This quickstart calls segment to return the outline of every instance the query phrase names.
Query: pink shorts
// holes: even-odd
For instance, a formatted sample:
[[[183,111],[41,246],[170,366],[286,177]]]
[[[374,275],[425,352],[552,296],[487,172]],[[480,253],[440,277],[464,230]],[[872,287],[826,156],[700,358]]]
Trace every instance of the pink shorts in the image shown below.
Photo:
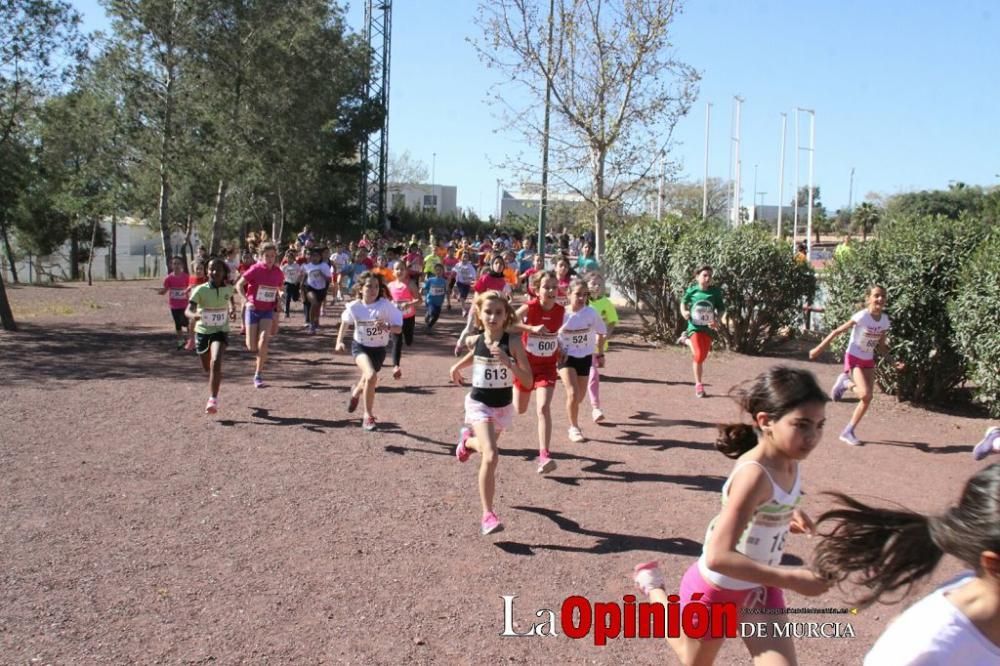
[[[863,359],[849,354],[845,354],[844,361],[844,372],[850,375],[852,368],[870,369],[875,367],[875,362],[874,357],[870,359]]]
[[[467,394],[465,400],[465,424],[472,425],[482,422],[492,422],[497,434],[511,427],[513,423],[514,407],[512,403],[503,407],[491,407],[472,398],[471,394]]]
[[[719,588],[703,577],[697,561],[688,568],[681,581],[679,594],[682,605],[689,602],[695,593],[701,593],[700,602],[708,604],[713,603],[734,603],[739,609],[752,608],[783,609],[787,608],[781,588],[764,586],[741,590]],[[693,619],[698,619],[696,614]]]

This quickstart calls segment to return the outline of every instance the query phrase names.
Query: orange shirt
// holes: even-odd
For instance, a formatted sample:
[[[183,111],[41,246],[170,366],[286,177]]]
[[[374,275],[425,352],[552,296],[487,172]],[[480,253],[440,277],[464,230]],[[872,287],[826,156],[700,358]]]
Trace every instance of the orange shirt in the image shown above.
[[[507,267],[503,272],[504,276],[506,282],[513,287],[518,284],[518,274],[516,269],[511,267]]]
[[[395,274],[393,270],[387,267],[383,268],[377,267],[373,269],[372,268],[371,272],[381,276],[386,284],[395,280]]]

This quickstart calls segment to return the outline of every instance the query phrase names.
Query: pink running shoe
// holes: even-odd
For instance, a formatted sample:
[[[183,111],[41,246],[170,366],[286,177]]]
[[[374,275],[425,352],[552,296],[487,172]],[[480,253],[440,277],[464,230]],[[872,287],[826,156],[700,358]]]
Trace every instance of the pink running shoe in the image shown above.
[[[363,420],[362,428],[367,431],[373,431],[377,429],[376,420],[374,416],[365,416]]]
[[[489,512],[484,515],[481,524],[481,535],[485,536],[503,530],[503,526],[494,512]]]
[[[465,445],[468,438],[472,436],[472,432],[470,428],[464,426],[460,431],[460,435],[458,444],[455,453],[457,459],[460,463],[464,463],[471,457],[471,453],[467,449]]]
[[[217,413],[218,409],[218,400],[214,397],[210,397],[207,402],[205,409],[206,414],[213,414]]]
[[[633,573],[633,580],[637,586],[647,597],[653,589],[664,589],[665,583],[663,576],[656,561],[641,563],[635,566]]]
[[[195,351],[195,340],[192,338],[188,338],[187,342],[184,345],[184,349],[187,351]]]
[[[543,452],[539,454],[538,462],[538,466],[537,470],[538,474],[545,474],[555,470],[557,466],[555,461],[549,456],[548,452]]]
[[[706,394],[703,383],[697,383],[695,386],[695,394],[697,398],[704,398]]]

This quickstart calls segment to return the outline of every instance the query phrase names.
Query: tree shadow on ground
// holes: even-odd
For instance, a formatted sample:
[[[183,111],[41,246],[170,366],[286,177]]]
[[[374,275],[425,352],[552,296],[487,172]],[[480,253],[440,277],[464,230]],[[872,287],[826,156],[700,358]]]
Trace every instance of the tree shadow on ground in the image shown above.
[[[287,427],[300,427],[311,432],[322,434],[330,430],[348,427],[356,425],[356,419],[332,420],[304,417],[282,416],[272,415],[270,409],[255,407],[251,407],[251,420],[256,425],[269,425]],[[219,421],[224,425],[230,424]]]
[[[604,439],[592,439],[591,441],[599,442],[617,446],[640,447],[649,448],[656,451],[667,451],[677,448],[706,451],[714,450],[714,445],[710,443],[675,439],[653,438],[648,433],[636,430],[619,430],[620,436],[614,440]]]
[[[648,411],[641,410],[634,413],[630,418],[631,420],[642,421],[646,424],[659,427],[667,427],[680,426],[700,428],[716,428],[717,424],[708,422],[686,419],[671,419],[663,418],[658,415]]]
[[[671,386],[689,384],[692,382],[665,380],[622,376],[606,375],[602,374],[600,379],[601,383],[620,384],[642,384],[665,385]]]
[[[708,492],[720,492],[725,481],[723,477],[704,475],[676,475],[651,472],[612,469],[612,467],[625,464],[619,461],[610,461],[580,456],[574,456],[578,459],[590,462],[581,468],[580,472],[592,474],[597,476],[560,476],[553,474],[546,476],[552,481],[566,485],[579,486],[581,482],[598,481],[625,483],[666,483],[678,485],[687,490],[692,490]]]
[[[702,545],[698,542],[682,537],[672,538],[658,538],[641,535],[634,535],[600,531],[583,528],[578,522],[563,516],[562,512],[540,507],[514,506],[514,510],[529,512],[548,518],[562,530],[574,534],[593,537],[597,540],[593,545],[585,547],[556,544],[529,544],[511,541],[498,541],[493,544],[508,554],[527,556],[534,555],[534,550],[547,550],[602,555],[635,551],[648,551],[692,557],[701,554]]]

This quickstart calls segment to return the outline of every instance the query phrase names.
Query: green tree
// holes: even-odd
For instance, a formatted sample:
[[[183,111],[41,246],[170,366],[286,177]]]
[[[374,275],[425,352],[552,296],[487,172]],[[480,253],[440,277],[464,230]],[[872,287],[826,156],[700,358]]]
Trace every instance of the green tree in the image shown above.
[[[870,202],[864,202],[853,211],[851,215],[851,227],[857,232],[862,234],[863,240],[867,240],[868,235],[872,233],[880,221],[883,214],[882,210]]]

